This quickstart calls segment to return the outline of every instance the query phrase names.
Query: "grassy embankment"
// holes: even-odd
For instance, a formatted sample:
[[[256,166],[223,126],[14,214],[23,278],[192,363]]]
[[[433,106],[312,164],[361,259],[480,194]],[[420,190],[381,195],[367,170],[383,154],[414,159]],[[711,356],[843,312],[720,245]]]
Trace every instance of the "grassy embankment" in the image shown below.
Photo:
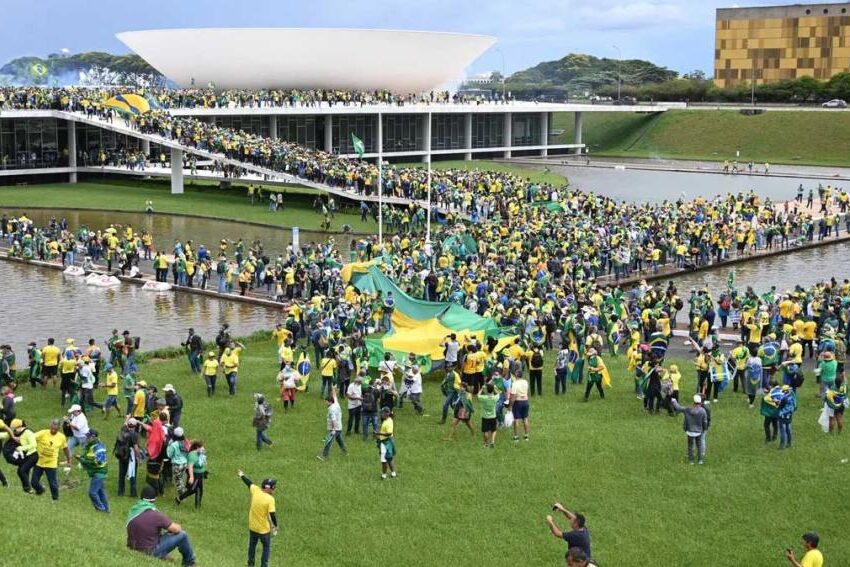
[[[736,150],[740,150],[740,161],[817,165],[850,166],[850,113],[768,111],[760,115],[746,116],[732,110],[673,110],[657,115],[598,113],[585,113],[583,128],[584,142],[590,146],[591,155],[619,157],[712,160],[734,159]],[[565,130],[558,138],[558,143],[568,143],[573,140],[574,122],[573,114],[555,114],[553,128]]]
[[[207,399],[201,379],[189,373],[185,358],[143,364],[139,377],[159,386],[173,382],[187,402],[183,420],[188,436],[207,441],[211,473],[202,510],[197,513],[188,502],[176,507],[171,486],[158,507],[189,531],[201,565],[244,565],[248,493],[234,473],[241,466],[255,481],[270,475],[279,479],[277,499],[283,534],[274,541],[272,564],[361,566],[386,564],[409,565],[563,565],[564,544],[551,537],[543,521],[556,499],[587,515],[595,553],[602,565],[687,565],[700,566],[779,565],[786,546],[798,547],[800,533],[813,529],[820,532],[823,552],[834,562],[850,553],[842,528],[846,510],[841,497],[841,478],[846,472],[847,438],[823,436],[815,424],[817,409],[811,376],[803,389],[795,422],[796,444],[791,451],[776,451],[776,444],[763,446],[759,410],[749,410],[741,394],[725,393],[714,409],[706,466],[687,466],[681,418],[644,416],[622,358],[609,362],[614,382],[605,399],[582,403],[578,386],[562,397],[552,396],[552,356],[547,357],[544,379],[545,396],[532,399],[532,441],[514,444],[501,431],[495,450],[482,449],[479,438],[459,429],[455,441],[443,441],[448,427],[438,425],[441,397],[436,379],[425,382],[426,417],[416,417],[408,405],[396,413],[399,478],[382,482],[378,477],[378,457],[374,443],[348,437],[350,454],[344,458],[335,447],[328,462],[315,461],[325,429],[325,405],[312,382],[310,392],[300,395],[294,410],[284,414],[275,394],[276,353],[270,340],[249,343],[241,364],[238,396],[229,399],[222,379],[216,398]],[[62,492],[59,503],[23,494],[8,464],[2,465],[13,486],[3,492],[7,510],[27,510],[4,528],[8,541],[32,541],[32,526],[50,526],[50,535],[27,547],[27,560],[31,565],[160,566],[124,549],[124,518],[132,499],[115,496],[117,464],[112,460],[107,484],[112,514],[96,514],[88,501],[83,471],[70,472],[81,483]],[[57,391],[31,390],[25,385],[17,412],[37,429],[60,413]],[[270,432],[275,447],[256,453],[251,425],[252,392],[263,392],[275,401],[275,414]],[[119,422],[92,414],[91,421],[111,447]],[[679,360],[684,373],[682,397],[688,399],[695,383],[691,363]],[[480,415],[472,419],[478,432]]]

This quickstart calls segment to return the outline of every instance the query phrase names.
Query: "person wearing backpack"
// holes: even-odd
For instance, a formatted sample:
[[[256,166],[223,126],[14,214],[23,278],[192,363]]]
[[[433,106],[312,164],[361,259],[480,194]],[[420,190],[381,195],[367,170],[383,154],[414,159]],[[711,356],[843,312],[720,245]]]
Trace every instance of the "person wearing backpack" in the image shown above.
[[[177,499],[178,506],[184,500],[191,496],[195,496],[195,510],[200,508],[203,495],[203,487],[204,481],[207,477],[207,457],[203,440],[193,440],[189,448],[189,452],[187,456],[188,486],[187,490],[180,495]]]
[[[129,480],[131,497],[137,497],[137,466],[140,461],[140,455],[138,425],[138,421],[131,416],[119,430],[113,450],[113,454],[119,462],[117,496],[124,496],[126,481]]]
[[[530,395],[542,395],[542,376],[543,372],[544,358],[539,345],[533,345],[531,350],[528,355],[529,367]]]
[[[366,442],[370,426],[373,434],[378,432],[378,410],[377,393],[374,387],[369,383],[363,386],[361,392],[361,406],[362,438]],[[366,374],[364,368],[358,378],[362,379],[362,374]]]
[[[96,510],[102,512],[109,512],[109,506],[104,484],[107,477],[108,454],[105,445],[99,440],[98,433],[95,429],[89,429],[85,436],[86,442],[81,455],[76,457],[90,478],[89,490],[88,494]]]

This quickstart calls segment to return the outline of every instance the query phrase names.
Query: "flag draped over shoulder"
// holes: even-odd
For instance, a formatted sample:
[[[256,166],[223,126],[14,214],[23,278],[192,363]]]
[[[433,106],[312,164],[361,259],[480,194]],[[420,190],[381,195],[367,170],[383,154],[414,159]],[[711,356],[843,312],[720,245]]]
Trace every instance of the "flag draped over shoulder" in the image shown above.
[[[354,151],[358,158],[362,158],[365,152],[365,145],[363,141],[359,138],[352,132],[351,135],[351,141]]]

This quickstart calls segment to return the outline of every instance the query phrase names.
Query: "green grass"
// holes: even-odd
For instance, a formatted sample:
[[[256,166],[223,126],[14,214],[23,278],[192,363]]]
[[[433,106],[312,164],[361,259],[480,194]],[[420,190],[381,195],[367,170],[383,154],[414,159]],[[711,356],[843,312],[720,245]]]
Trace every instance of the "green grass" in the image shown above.
[[[432,167],[439,170],[454,169],[472,170],[474,169],[507,172],[538,183],[548,183],[558,185],[562,185],[567,183],[567,177],[553,172],[545,172],[541,170],[523,166],[486,160],[474,160],[470,161],[458,160],[448,160],[446,161],[436,161],[432,162]],[[400,167],[425,167],[425,163],[417,162],[398,164],[396,165]]]
[[[284,211],[273,213],[268,212],[268,200],[251,206],[247,196],[247,186],[240,185],[224,190],[209,184],[186,185],[186,192],[182,195],[172,195],[168,184],[158,181],[124,180],[110,180],[72,184],[48,184],[23,187],[12,186],[0,187],[0,208],[22,208],[34,206],[64,208],[105,209],[143,213],[146,200],[152,200],[155,212],[199,215],[223,220],[246,221],[277,227],[299,226],[302,230],[319,230],[323,217],[311,210],[316,191],[300,187],[285,187]],[[356,208],[348,211],[339,212],[333,221],[333,226],[338,228],[344,224],[350,224],[355,232],[373,232],[376,227],[373,222],[362,223]],[[268,194],[268,188],[263,189],[264,196]]]
[[[761,416],[729,391],[714,408],[705,467],[685,465],[685,440],[680,417],[644,416],[621,358],[609,363],[615,385],[604,399],[583,403],[577,386],[561,397],[552,396],[552,357],[548,356],[544,377],[545,396],[532,399],[532,440],[515,444],[501,431],[494,450],[482,449],[479,438],[459,430],[454,441],[443,441],[448,428],[437,423],[441,398],[436,380],[428,380],[425,387],[426,418],[415,417],[408,405],[396,413],[399,478],[380,482],[375,443],[349,437],[350,455],[344,458],[335,447],[328,462],[315,461],[325,429],[325,406],[312,383],[310,392],[299,396],[294,411],[284,414],[277,401],[270,435],[276,446],[258,453],[254,449],[251,393],[261,391],[276,400],[274,347],[270,342],[249,343],[241,367],[238,397],[227,398],[222,384],[216,398],[206,399],[201,379],[189,373],[185,359],[144,364],[139,376],[154,384],[174,383],[185,399],[184,423],[188,436],[207,441],[211,474],[202,511],[196,512],[188,502],[179,508],[166,496],[159,508],[189,531],[201,565],[244,565],[248,493],[234,473],[241,466],[255,481],[270,475],[279,479],[277,500],[283,535],[274,541],[272,564],[361,566],[370,565],[561,565],[566,547],[550,535],[543,521],[556,499],[587,515],[595,554],[601,565],[690,565],[699,566],[782,565],[785,547],[798,547],[801,533],[817,529],[829,564],[850,553],[844,531],[843,478],[847,470],[839,461],[849,455],[846,438],[824,436],[816,426],[817,407],[811,378],[802,391],[800,409],[795,419],[796,447],[782,452],[762,445]],[[132,499],[115,497],[117,465],[112,461],[107,485],[113,511],[110,516],[95,514],[88,501],[82,470],[70,473],[83,481],[78,487],[63,491],[59,503],[22,494],[13,474],[11,489],[2,491],[6,508],[12,515],[3,530],[8,541],[32,541],[34,526],[51,526],[51,534],[28,547],[27,560],[31,565],[80,565],[122,567],[158,565],[124,549],[124,518]],[[32,391],[26,386],[17,412],[37,428],[59,414],[57,391]],[[111,447],[119,420],[90,419]],[[690,397],[694,381],[691,363],[678,361],[684,372],[682,398]]]
[[[590,145],[592,155],[619,157],[717,160],[734,159],[736,150],[740,150],[740,161],[818,165],[849,166],[850,158],[846,150],[850,145],[850,113],[768,111],[760,115],[746,116],[732,110],[671,110],[656,116],[609,113],[585,113],[583,128],[584,142]],[[556,114],[553,127],[564,129],[558,143],[568,143],[573,141],[574,119],[572,113]]]

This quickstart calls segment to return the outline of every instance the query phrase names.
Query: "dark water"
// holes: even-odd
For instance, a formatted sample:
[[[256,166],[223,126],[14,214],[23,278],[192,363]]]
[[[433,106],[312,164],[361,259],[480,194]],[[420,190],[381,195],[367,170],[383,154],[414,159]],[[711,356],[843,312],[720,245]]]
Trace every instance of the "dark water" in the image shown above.
[[[222,323],[230,323],[234,335],[246,335],[258,330],[271,329],[280,317],[280,310],[178,292],[149,292],[136,285],[124,283],[112,288],[102,288],[86,285],[82,278],[65,276],[60,271],[0,261],[0,281],[4,282],[1,302],[3,323],[0,327],[0,342],[12,344],[18,357],[19,367],[26,364],[26,344],[32,340],[43,346],[48,337],[54,337],[60,346],[68,338],[74,338],[79,346],[94,338],[101,347],[113,328],[130,331],[132,335],[141,337],[141,350],[147,350],[179,344],[185,338],[188,327],[194,327],[204,340],[212,340]]]

